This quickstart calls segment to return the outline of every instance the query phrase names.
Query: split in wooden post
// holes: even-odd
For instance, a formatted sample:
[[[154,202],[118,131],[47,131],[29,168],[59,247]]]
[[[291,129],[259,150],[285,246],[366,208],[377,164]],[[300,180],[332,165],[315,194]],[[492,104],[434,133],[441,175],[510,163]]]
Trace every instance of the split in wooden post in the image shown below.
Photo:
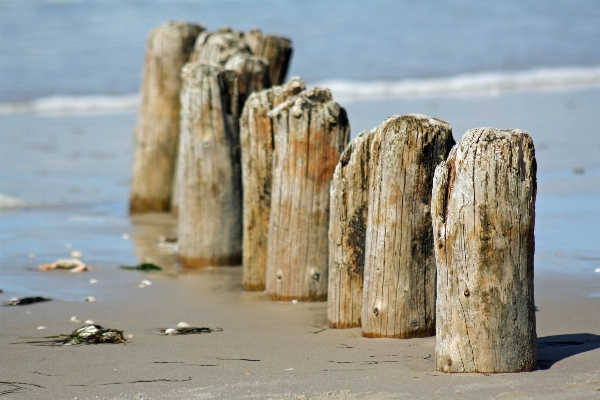
[[[387,337],[406,338],[428,336],[435,334],[435,292],[436,268],[433,247],[430,206],[432,182],[436,165],[445,160],[454,142],[451,127],[445,122],[422,115],[411,114],[387,118],[377,129],[371,142],[371,174],[365,252],[365,269],[362,312],[361,318],[363,337]]]
[[[480,128],[468,131],[450,153],[446,162],[439,165],[435,172],[432,200],[432,211],[437,269],[436,366],[438,370],[448,372],[483,372],[490,373],[529,371],[536,369],[537,345],[533,286],[535,197],[536,193],[536,163],[533,142],[528,134],[519,130],[500,130],[493,128]]]
[[[274,146],[273,127],[272,120],[267,114],[270,110],[298,94],[305,89],[304,83],[298,78],[294,77],[288,83],[258,92],[251,95],[245,104],[240,121],[240,140],[242,155],[243,209],[244,232],[243,237],[243,272],[242,285],[246,290],[257,291],[265,291],[268,242],[268,232],[271,201],[272,167]]]
[[[377,129],[370,131],[364,131],[347,146],[335,170],[331,186],[329,241],[329,273],[327,321],[330,328],[353,328],[361,326],[361,314],[363,294],[363,284],[365,253],[366,228],[368,208],[370,166],[370,149],[372,137]]]
[[[181,95],[181,126],[182,170],[179,200],[179,260],[186,268],[210,265],[237,265],[241,263],[242,247],[242,196],[239,142],[239,119],[242,102],[238,94],[239,85],[237,73],[215,66],[197,63],[187,63],[182,70],[183,83]]]
[[[349,125],[345,110],[332,100],[329,90],[321,89],[311,89],[283,103],[269,113],[275,120],[275,147],[272,176],[273,182],[269,234],[266,290],[269,298],[274,300],[325,301],[327,294],[329,205],[330,185],[334,170],[342,152],[348,143]]]
[[[131,213],[138,213],[156,211],[168,211],[171,205],[172,188],[174,179],[180,128],[179,123],[180,102],[179,97],[181,84],[180,73],[182,66],[188,61],[197,37],[204,30],[203,26],[181,22],[169,22],[154,29],[148,37],[141,93],[142,101],[135,132],[135,145],[132,183],[129,208]]]

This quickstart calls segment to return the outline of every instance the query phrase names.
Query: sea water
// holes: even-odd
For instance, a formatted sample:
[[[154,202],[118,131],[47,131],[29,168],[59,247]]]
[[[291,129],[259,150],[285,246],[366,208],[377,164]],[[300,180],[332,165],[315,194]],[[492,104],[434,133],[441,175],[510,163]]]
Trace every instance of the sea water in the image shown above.
[[[311,86],[320,85],[331,88],[336,99],[348,110],[353,135],[377,125],[388,115],[420,112],[450,121],[457,141],[466,129],[481,126],[515,127],[528,131],[534,139],[540,164],[536,228],[536,271],[562,271],[596,279],[595,267],[600,266],[600,241],[594,231],[600,223],[600,141],[579,141],[578,130],[594,130],[600,125],[597,109],[600,99],[600,4],[596,1],[388,1],[218,1],[0,0],[0,288],[6,297],[38,294],[74,302],[90,294],[89,277],[97,277],[108,289],[123,279],[117,265],[146,261],[145,256],[163,257],[155,252],[139,252],[154,245],[154,237],[172,228],[167,224],[150,231],[126,215],[133,147],[132,135],[147,33],[165,20],[184,20],[201,23],[214,30],[225,24],[242,31],[254,27],[293,39],[294,52],[288,76],[299,75]],[[100,268],[91,274],[38,273],[37,265],[68,256],[72,248],[84,252],[84,261]],[[583,165],[584,175],[573,172]],[[566,184],[576,189],[559,191]]]
[[[371,96],[466,91],[567,84],[598,84],[600,80],[600,6],[597,0],[491,1],[465,0],[453,1],[359,0],[304,1],[254,0],[0,0],[0,110],[12,111],[16,103],[34,104],[39,109],[84,108],[87,100],[96,107],[109,106],[115,108],[135,106],[135,98],[141,78],[146,38],[151,29],[168,20],[182,20],[200,23],[212,31],[224,25],[241,30],[258,27],[267,33],[276,33],[293,39],[294,53],[288,76],[297,75],[310,85],[325,83],[340,95]]]

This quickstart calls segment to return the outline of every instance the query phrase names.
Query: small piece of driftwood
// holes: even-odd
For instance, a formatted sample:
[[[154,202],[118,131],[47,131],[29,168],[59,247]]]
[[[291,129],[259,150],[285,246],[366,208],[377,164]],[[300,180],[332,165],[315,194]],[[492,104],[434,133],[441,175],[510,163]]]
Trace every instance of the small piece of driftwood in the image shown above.
[[[269,232],[266,291],[269,298],[275,300],[320,301],[326,300],[327,292],[329,204],[330,185],[334,170],[349,138],[349,124],[345,110],[334,101],[328,89],[317,89],[308,90],[276,107],[268,115],[274,118],[274,127],[275,146],[272,176],[272,195]]]
[[[198,63],[187,63],[182,70],[183,82],[181,96],[181,148],[182,166],[179,193],[179,214],[178,219],[179,259],[183,266],[194,267],[213,265],[240,265],[242,252],[242,196],[239,139],[239,118],[243,101],[239,95],[238,74],[218,66]]]
[[[305,89],[304,83],[298,78],[292,78],[288,83],[258,92],[251,95],[245,104],[240,121],[240,138],[242,154],[243,209],[244,232],[243,239],[243,274],[242,285],[246,290],[257,291],[265,290],[268,241],[268,232],[271,201],[272,167],[274,143],[272,119],[266,114],[272,109]]]
[[[519,130],[500,130],[493,128],[481,128],[468,131],[450,153],[447,160],[436,168],[433,190],[432,210],[437,268],[437,300],[436,365],[438,370],[448,372],[507,372],[530,371],[536,369],[536,330],[533,286],[535,197],[536,193],[536,163],[533,142],[528,134]]]
[[[203,26],[181,22],[169,22],[154,29],[148,36],[141,92],[142,101],[135,132],[135,146],[132,182],[129,208],[131,213],[138,213],[156,211],[166,211],[170,208],[180,128],[179,123],[180,102],[179,97],[181,83],[180,72],[183,65],[188,61],[197,37],[204,30]]]
[[[435,335],[435,313],[436,267],[433,246],[432,223],[430,209],[432,183],[435,167],[446,158],[454,143],[451,127],[445,122],[422,115],[410,114],[387,118],[377,129],[372,139],[370,158],[372,172],[369,187],[367,230],[365,245],[365,269],[362,312],[361,319],[363,336],[407,338]]]
[[[370,150],[371,140],[376,130],[363,132],[347,146],[335,170],[331,186],[329,237],[329,272],[327,321],[330,328],[352,328],[361,326],[361,313],[363,294],[363,283],[365,252],[366,226],[368,207],[370,164]]]

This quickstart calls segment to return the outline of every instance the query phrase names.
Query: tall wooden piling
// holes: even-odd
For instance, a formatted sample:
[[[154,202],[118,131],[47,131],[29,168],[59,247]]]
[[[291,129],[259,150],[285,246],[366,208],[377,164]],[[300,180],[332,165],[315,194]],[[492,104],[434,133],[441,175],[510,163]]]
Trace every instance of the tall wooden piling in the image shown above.
[[[133,173],[129,208],[131,213],[138,213],[154,211],[165,211],[170,209],[180,128],[179,123],[180,102],[179,97],[181,84],[180,73],[182,66],[188,61],[197,37],[204,30],[203,26],[182,22],[169,22],[158,27],[150,33],[147,43],[141,93],[142,101],[135,132],[135,143]]]
[[[179,198],[179,259],[182,265],[189,267],[212,265],[237,265],[241,263],[242,247],[242,196],[239,141],[239,118],[243,102],[239,95],[238,74],[220,67],[197,63],[187,63],[182,70],[183,83],[181,95],[181,142],[185,150],[182,154],[182,177]]]
[[[245,86],[255,86],[251,90],[259,90],[270,86],[270,81],[265,83],[265,74],[259,71],[266,68],[258,57],[253,57],[250,49],[242,37],[242,33],[225,26],[215,33],[206,31],[200,34],[193,45],[193,50],[190,56],[190,62],[193,62],[224,67],[230,59],[236,58],[228,65],[246,76],[238,81],[243,87],[246,92]],[[176,168],[171,208],[174,215],[178,216],[179,212],[180,192],[180,184],[183,178],[183,157],[177,157]],[[241,98],[245,99],[249,93],[240,93]],[[179,153],[187,150],[179,145]]]
[[[329,269],[327,321],[330,328],[352,328],[361,326],[361,314],[363,294],[363,284],[365,253],[366,225],[368,212],[369,180],[371,170],[370,163],[370,152],[371,140],[376,130],[364,131],[347,146],[335,170],[331,186],[329,237]]]
[[[278,85],[282,84],[286,75],[292,54],[292,44],[290,39],[275,35],[266,35],[257,29],[253,29],[243,35],[244,40],[249,46],[253,54],[264,57],[269,60],[270,72],[270,77],[273,84]]]
[[[274,143],[274,132],[272,120],[267,114],[270,110],[298,94],[305,89],[304,83],[298,78],[292,78],[288,83],[252,94],[245,103],[240,121],[240,141],[242,153],[243,209],[243,272],[242,285],[246,290],[257,291],[265,290],[268,241],[268,232],[271,201],[272,167]]]
[[[269,113],[275,120],[275,146],[272,177],[273,181],[269,234],[266,290],[269,298],[275,300],[321,301],[326,299],[327,291],[328,240],[330,183],[340,156],[349,141],[349,126],[346,111],[333,101],[329,90],[311,89],[283,103]]]
[[[448,372],[507,372],[530,371],[536,369],[536,334],[533,283],[535,202],[536,192],[536,163],[533,142],[525,132],[518,130],[500,130],[493,128],[480,128],[468,131],[444,162],[436,169],[433,188],[432,209],[438,280],[436,347],[436,365],[438,370]]]
[[[365,252],[365,270],[362,313],[361,317],[363,337],[390,337],[407,338],[433,335],[435,331],[435,291],[436,269],[433,247],[430,206],[432,182],[436,165],[444,160],[454,143],[451,128],[447,123],[422,115],[411,114],[388,118],[378,127],[371,144],[371,176]]]

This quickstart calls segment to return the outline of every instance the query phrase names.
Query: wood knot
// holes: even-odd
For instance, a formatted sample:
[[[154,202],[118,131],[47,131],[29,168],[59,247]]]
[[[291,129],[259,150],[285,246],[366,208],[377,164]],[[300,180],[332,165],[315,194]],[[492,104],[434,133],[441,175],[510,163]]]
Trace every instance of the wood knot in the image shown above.
[[[373,312],[376,317],[378,316],[379,312],[378,308],[374,308],[374,311]]]
[[[319,281],[320,277],[320,274],[318,273],[316,273],[312,275],[313,279],[316,279],[314,280]]]
[[[465,297],[469,297],[470,295],[470,291],[467,289],[464,290],[464,295]]]

